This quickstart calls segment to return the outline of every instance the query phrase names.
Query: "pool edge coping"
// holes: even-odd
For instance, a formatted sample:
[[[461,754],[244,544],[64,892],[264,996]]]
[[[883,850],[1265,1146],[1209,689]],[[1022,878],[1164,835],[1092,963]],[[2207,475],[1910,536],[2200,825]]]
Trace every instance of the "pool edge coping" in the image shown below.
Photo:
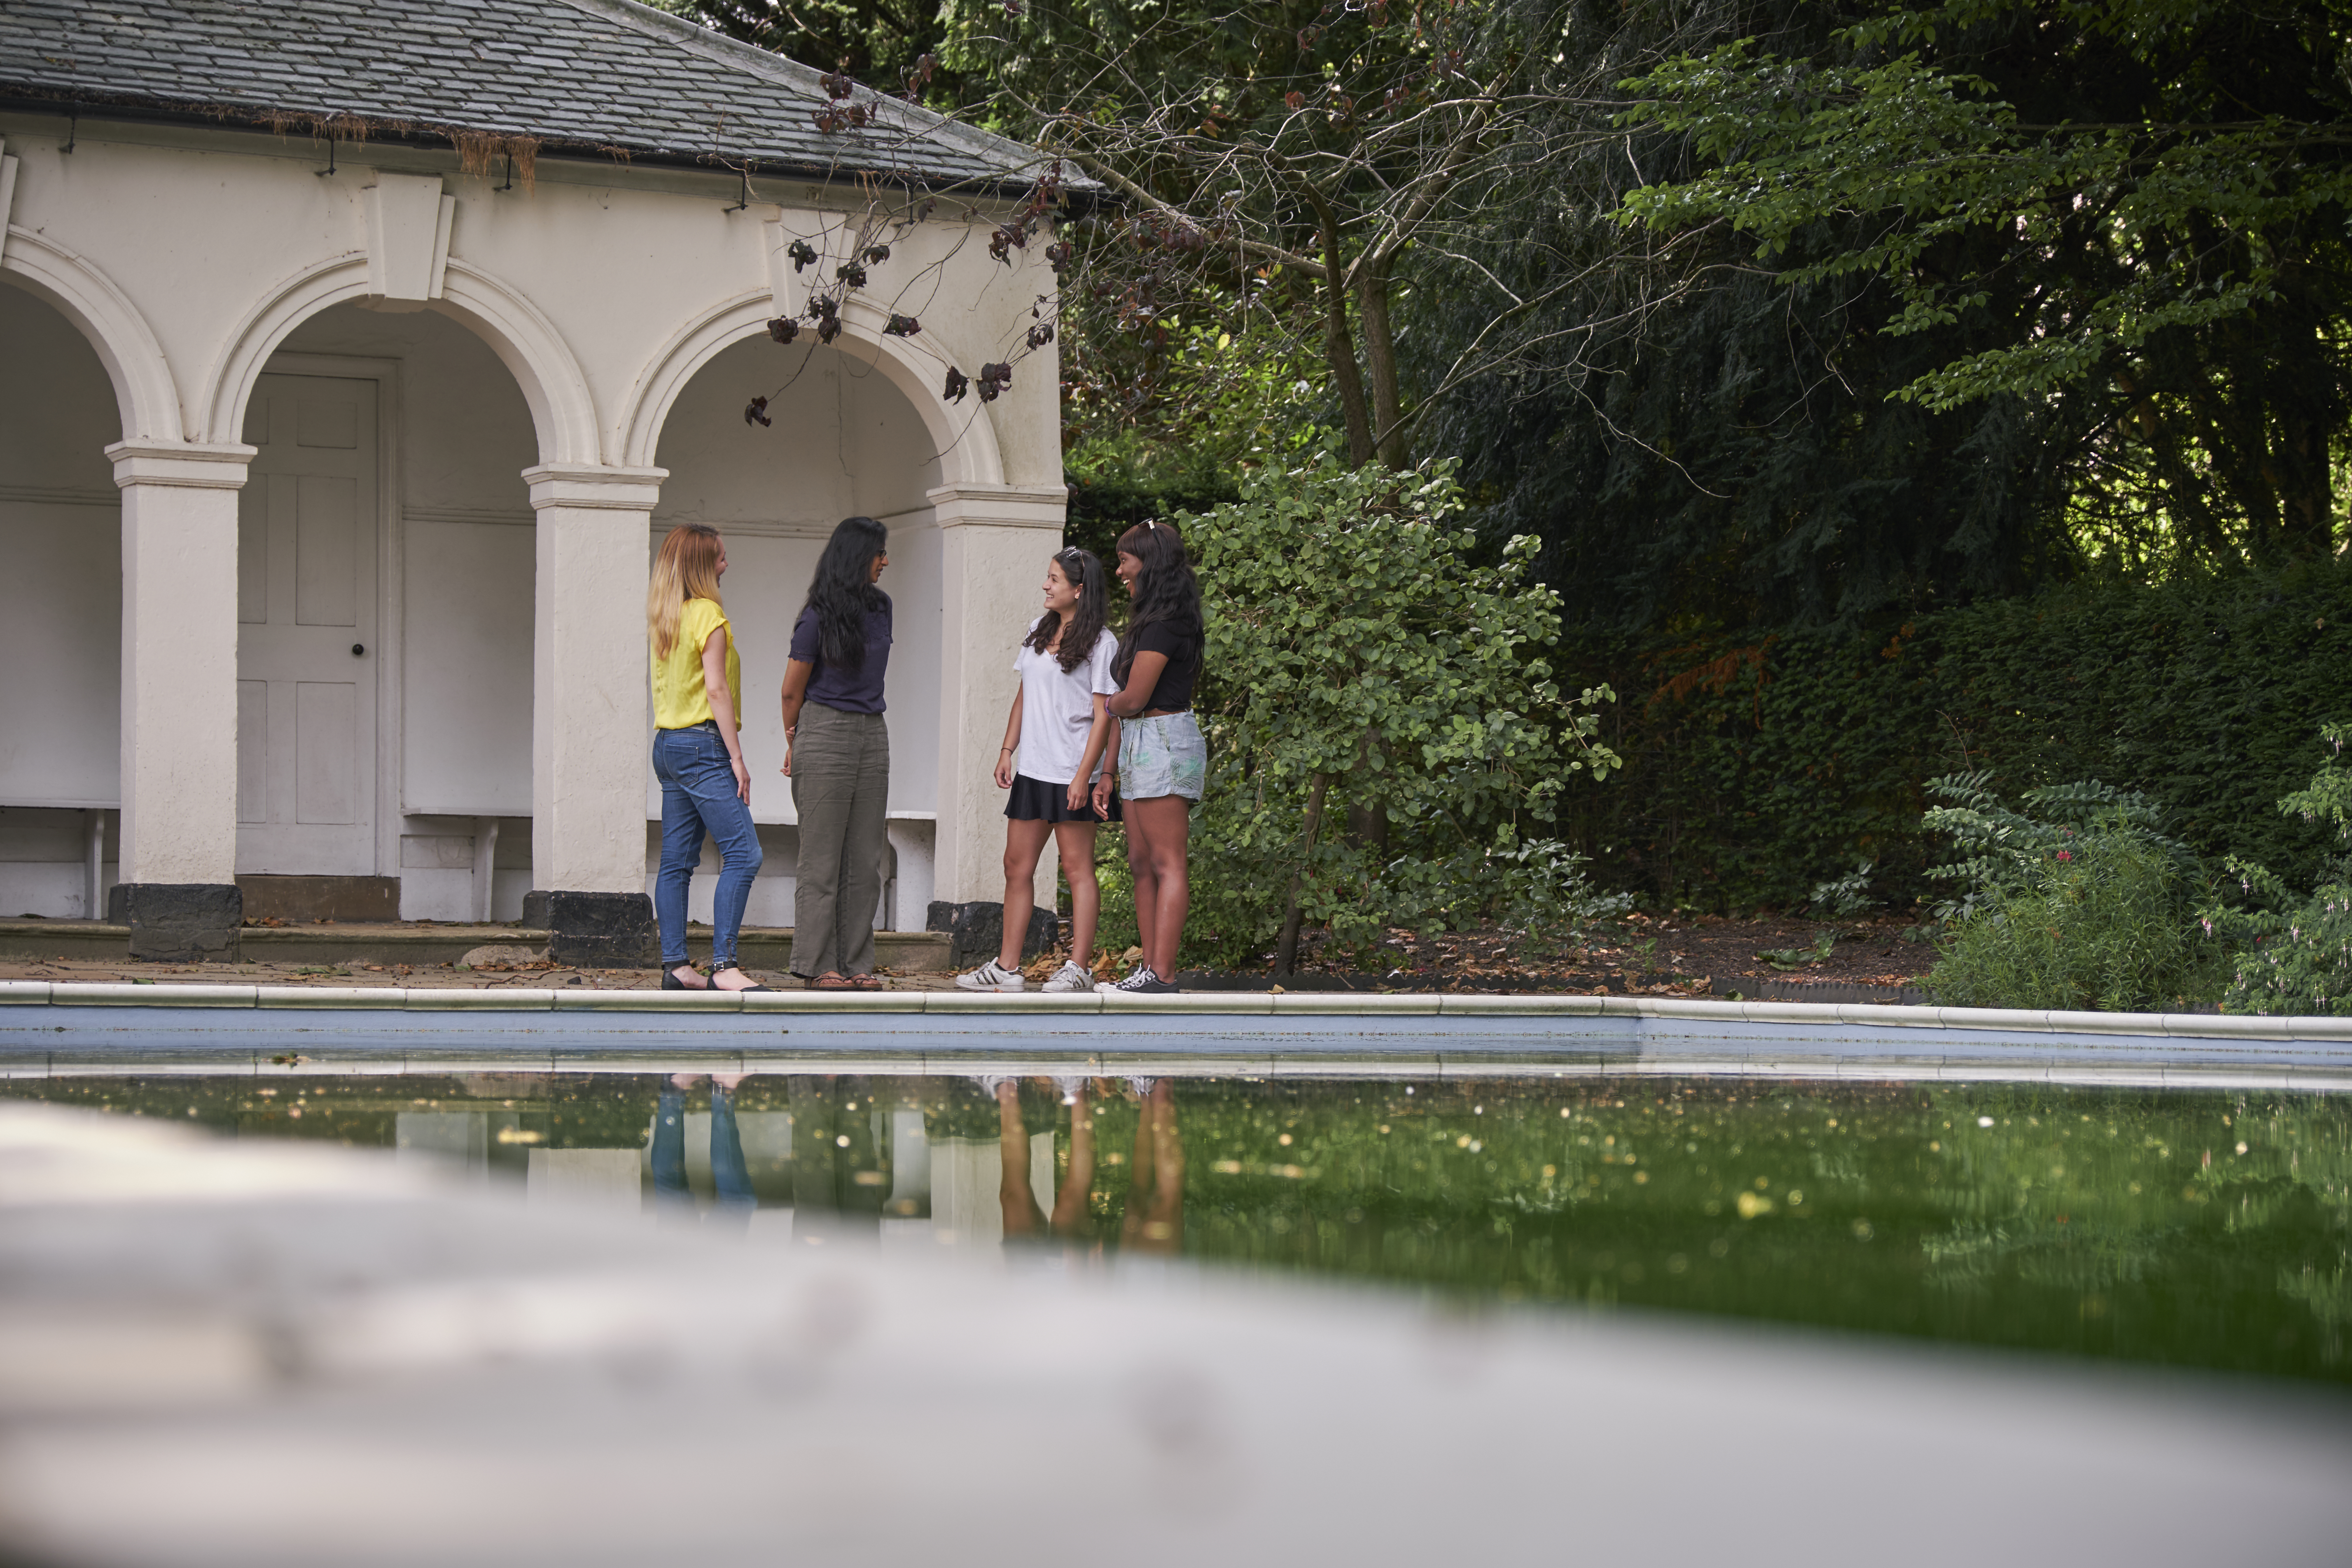
[[[359,1014],[538,1013],[803,1016],[850,1015],[1202,1015],[1234,1016],[1615,1017],[1713,1023],[1851,1026],[2066,1036],[2126,1036],[2191,1039],[2352,1042],[2352,1017],[2015,1010],[1877,1004],[1769,1002],[1654,997],[1421,993],[1183,993],[1166,996],[943,991],[740,994],[545,988],[428,988],[0,980],[0,1007],[121,1007],[323,1012]]]

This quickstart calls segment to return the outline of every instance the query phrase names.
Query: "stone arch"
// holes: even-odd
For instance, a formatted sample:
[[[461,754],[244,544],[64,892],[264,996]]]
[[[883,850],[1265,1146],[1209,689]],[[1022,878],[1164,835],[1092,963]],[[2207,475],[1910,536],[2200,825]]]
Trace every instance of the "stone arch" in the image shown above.
[[[942,479],[954,484],[1002,485],[1003,461],[992,425],[976,405],[962,410],[944,402],[940,384],[944,363],[883,331],[888,313],[865,300],[853,298],[843,310],[844,337],[873,349],[875,365],[917,411],[940,456]],[[764,288],[731,299],[679,330],[639,377],[615,429],[621,464],[637,468],[653,467],[665,423],[679,394],[703,366],[731,344],[763,333],[773,309],[773,295]]]
[[[13,225],[6,229],[5,256],[0,256],[0,271],[62,313],[89,341],[107,371],[116,395],[123,441],[177,443],[184,432],[177,388],[159,341],[131,299],[90,261],[44,236]]]
[[[543,462],[594,464],[598,458],[593,401],[583,371],[551,321],[520,291],[480,268],[452,258],[447,263],[442,297],[425,306],[464,324],[484,340],[513,375],[530,407]],[[208,378],[200,409],[204,439],[224,443],[238,439],[244,408],[270,355],[302,321],[331,306],[368,296],[368,263],[364,253],[352,253],[313,265],[254,306]]]

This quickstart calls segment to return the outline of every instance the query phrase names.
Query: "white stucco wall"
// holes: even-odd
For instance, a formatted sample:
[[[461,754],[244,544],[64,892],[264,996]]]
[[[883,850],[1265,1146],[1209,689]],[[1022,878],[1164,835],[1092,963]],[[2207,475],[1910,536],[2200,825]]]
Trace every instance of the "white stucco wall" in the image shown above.
[[[0,805],[113,805],[118,796],[117,725],[120,686],[121,500],[103,448],[121,436],[115,400],[101,363],[80,334],[56,310],[20,289],[0,288]]]

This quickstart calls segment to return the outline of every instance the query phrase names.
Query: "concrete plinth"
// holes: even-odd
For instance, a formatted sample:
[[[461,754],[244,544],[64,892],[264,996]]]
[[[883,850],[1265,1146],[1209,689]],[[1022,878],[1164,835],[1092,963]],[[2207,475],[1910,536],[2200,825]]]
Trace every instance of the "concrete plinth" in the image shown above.
[[[239,941],[243,915],[242,894],[236,884],[169,884],[134,883],[119,885],[128,928],[129,956],[146,961],[239,963]]]
[[[1001,954],[1004,907],[1000,901],[976,900],[960,904],[936,900],[928,907],[927,930],[948,934],[950,942],[949,963],[957,970],[977,965]],[[1057,939],[1057,918],[1050,907],[1034,906],[1021,952],[1024,962],[1051,949]]]
[[[650,899],[643,893],[630,893],[534,889],[525,895],[523,925],[547,930],[549,955],[559,963],[595,967],[656,964],[660,956],[658,932]]]

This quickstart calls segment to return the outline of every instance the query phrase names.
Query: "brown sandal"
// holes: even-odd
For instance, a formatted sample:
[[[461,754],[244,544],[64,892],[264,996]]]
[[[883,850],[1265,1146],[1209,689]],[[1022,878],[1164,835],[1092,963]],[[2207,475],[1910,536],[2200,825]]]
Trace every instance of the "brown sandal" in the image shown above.
[[[837,991],[856,988],[853,982],[836,971],[827,971],[808,982],[808,988],[824,991]]]
[[[848,976],[848,984],[853,989],[860,991],[880,991],[886,988],[881,977],[869,972]]]

